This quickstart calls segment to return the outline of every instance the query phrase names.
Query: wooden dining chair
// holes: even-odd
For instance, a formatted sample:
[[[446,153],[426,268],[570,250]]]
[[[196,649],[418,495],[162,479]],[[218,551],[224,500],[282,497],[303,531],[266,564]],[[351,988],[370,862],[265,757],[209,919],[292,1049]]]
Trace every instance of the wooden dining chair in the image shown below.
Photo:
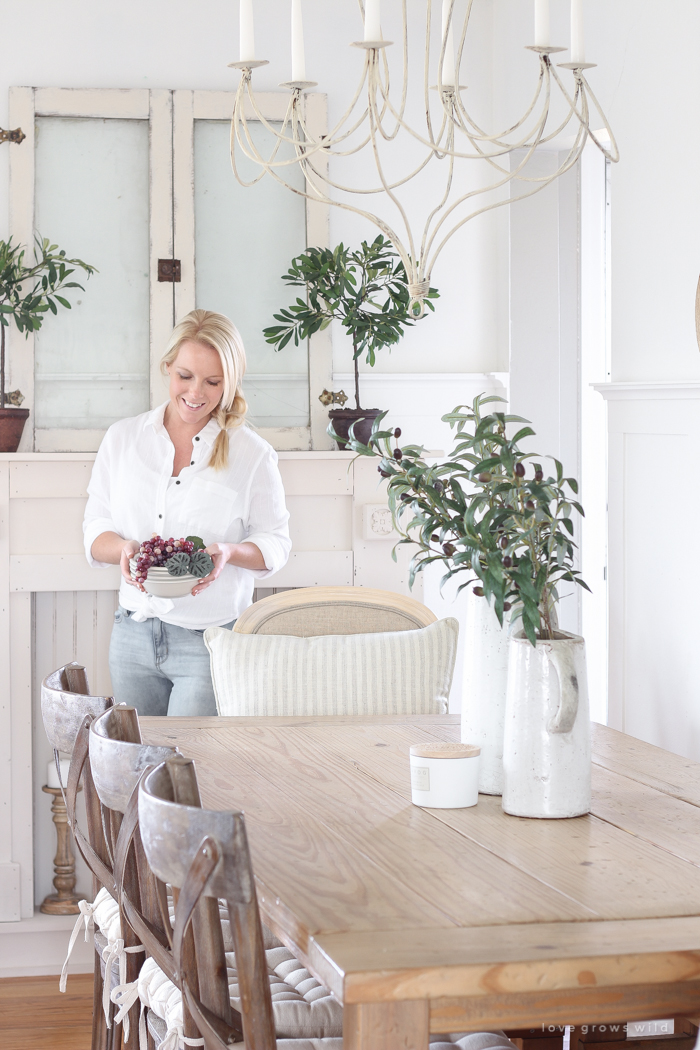
[[[114,703],[113,697],[91,696],[84,666],[73,662],[54,671],[43,680],[41,687],[41,705],[44,728],[55,755],[60,780],[59,752],[71,756],[68,784],[63,785],[68,820],[76,846],[92,874],[94,900],[102,889],[111,894],[115,891],[111,858],[104,832],[103,817],[100,801],[92,777],[88,755],[88,734],[91,721],[111,708]],[[114,1050],[114,1035],[107,1026],[102,1008],[103,994],[103,961],[101,956],[107,940],[96,931],[93,1004],[92,1050]],[[81,829],[76,819],[76,801],[80,785],[82,785],[86,811],[86,832]],[[81,913],[87,926],[91,916],[90,906],[81,901]],[[61,989],[64,990],[67,971],[65,966],[61,979]]]
[[[188,804],[185,800],[199,797],[193,762],[172,758],[142,778],[139,790],[139,819],[145,855],[156,877],[178,889],[173,945],[178,988],[202,1036],[207,1050],[225,1050],[244,1039],[247,1050],[271,1050],[277,1044],[267,959],[243,817],[240,813],[210,811]],[[193,919],[202,902],[222,898],[227,902],[234,944],[240,1012],[232,1015],[227,972],[210,955]],[[187,933],[192,922],[194,952],[187,951]],[[215,997],[224,1007],[213,1005]],[[340,1039],[330,1040],[340,1047]],[[209,1001],[201,994],[204,987]]]
[[[428,626],[436,621],[436,616],[425,606],[412,597],[386,591],[361,587],[339,586],[335,587],[313,587],[292,589],[269,596],[248,607],[238,619],[233,629],[236,633],[251,634],[290,635],[305,637],[335,634],[360,634],[412,630]]]
[[[171,747],[142,744],[137,709],[119,705],[111,708],[90,724],[89,754],[92,777],[102,806],[107,844],[114,863],[115,894],[120,913],[120,937],[114,941],[108,954],[110,977],[115,977],[108,984],[111,994],[118,988],[126,998],[131,987],[135,989],[145,952],[157,955],[160,966],[172,970],[171,935],[166,888],[153,877],[143,854],[137,821],[124,823],[130,800],[144,771],[175,755],[177,751]],[[137,1047],[139,1022],[138,996],[135,991],[115,1017],[115,1024],[124,1023],[124,1046]],[[137,812],[135,801],[131,812]]]

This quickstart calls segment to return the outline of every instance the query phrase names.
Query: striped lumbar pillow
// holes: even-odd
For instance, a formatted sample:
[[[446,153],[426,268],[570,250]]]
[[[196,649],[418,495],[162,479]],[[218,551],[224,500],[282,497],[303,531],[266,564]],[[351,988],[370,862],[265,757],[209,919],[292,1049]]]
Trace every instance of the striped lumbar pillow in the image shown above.
[[[419,630],[366,634],[307,637],[239,634],[223,628],[210,628],[203,634],[211,656],[211,669],[219,715],[253,716],[264,715],[303,715],[435,714],[447,711],[459,631],[457,619],[446,618]]]

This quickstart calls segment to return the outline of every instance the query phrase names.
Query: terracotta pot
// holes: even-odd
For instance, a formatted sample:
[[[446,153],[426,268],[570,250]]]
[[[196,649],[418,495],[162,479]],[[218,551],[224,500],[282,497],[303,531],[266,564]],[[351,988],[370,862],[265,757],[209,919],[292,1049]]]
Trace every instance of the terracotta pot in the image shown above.
[[[383,410],[377,409],[344,409],[333,409],[329,413],[329,417],[338,436],[345,439],[349,438],[349,428],[355,423],[354,433],[356,438],[364,444],[368,442],[374,420]],[[346,448],[346,441],[337,441],[338,447],[341,451]]]
[[[589,812],[591,799],[591,735],[586,674],[585,644],[583,638],[561,631],[551,640],[539,640],[534,648],[520,630],[511,637],[506,708],[503,761],[504,769],[503,809],[510,814],[522,817],[553,818],[575,817]]]
[[[29,409],[7,407],[0,409],[0,452],[16,452],[23,432],[25,422],[29,415]]]

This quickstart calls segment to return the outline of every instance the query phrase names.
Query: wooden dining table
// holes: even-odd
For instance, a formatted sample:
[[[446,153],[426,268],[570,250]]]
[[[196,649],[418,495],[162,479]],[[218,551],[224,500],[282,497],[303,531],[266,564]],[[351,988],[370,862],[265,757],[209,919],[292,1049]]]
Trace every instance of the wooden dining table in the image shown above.
[[[195,760],[204,807],[244,810],[263,919],[344,1005],[344,1050],[425,1050],[431,1033],[616,1022],[700,1015],[700,765],[603,726],[593,725],[593,804],[588,816],[558,820],[526,819],[503,814],[500,797],[481,795],[475,808],[431,811],[411,805],[409,747],[413,743],[459,739],[459,716],[300,718],[142,718],[143,741],[174,745]]]

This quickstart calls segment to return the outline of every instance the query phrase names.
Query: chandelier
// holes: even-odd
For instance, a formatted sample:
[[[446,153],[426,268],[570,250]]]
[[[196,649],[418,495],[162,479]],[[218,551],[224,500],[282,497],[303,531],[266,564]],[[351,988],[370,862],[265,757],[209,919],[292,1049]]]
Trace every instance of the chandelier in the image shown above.
[[[240,0],[240,60],[230,64],[241,72],[231,120],[231,158],[234,175],[243,186],[255,185],[266,173],[305,198],[355,212],[375,224],[394,245],[406,268],[413,315],[421,317],[434,263],[454,233],[477,215],[535,194],[576,165],[589,138],[611,162],[620,159],[612,131],[583,73],[595,65],[585,61],[582,0],[571,0],[570,60],[554,65],[550,56],[568,49],[550,44],[549,0],[534,0],[534,43],[527,45],[537,65],[537,83],[522,115],[503,130],[488,130],[470,111],[464,80],[469,80],[465,52],[474,0],[425,0],[425,24],[409,27],[407,0],[393,0],[401,12],[401,40],[396,43],[382,38],[380,0],[358,0],[364,29],[363,38],[351,44],[363,54],[361,77],[344,114],[325,135],[315,135],[305,118],[304,93],[317,85],[306,76],[301,0],[291,0],[292,80],[281,85],[290,92],[284,120],[275,123],[264,117],[253,90],[253,70],[269,63],[255,58],[253,0]],[[426,210],[421,231],[401,193],[411,180],[439,165],[439,191]],[[343,180],[342,166],[359,153],[371,157],[372,183],[360,186]],[[546,173],[528,174],[528,163],[537,149],[558,149],[556,169]],[[261,122],[272,135],[273,147],[264,155],[254,140],[250,119]],[[420,123],[411,125],[407,115],[409,92],[419,84],[422,90]],[[392,223],[370,209],[378,194],[392,203],[397,218]],[[259,173],[248,181],[240,174],[240,154],[259,167]],[[289,183],[290,168],[298,164],[305,176],[304,189]],[[397,92],[391,82],[392,61],[398,51],[402,71]],[[414,33],[420,35],[421,58],[408,59]],[[411,152],[409,170],[395,171]],[[475,164],[483,170],[475,176]]]

